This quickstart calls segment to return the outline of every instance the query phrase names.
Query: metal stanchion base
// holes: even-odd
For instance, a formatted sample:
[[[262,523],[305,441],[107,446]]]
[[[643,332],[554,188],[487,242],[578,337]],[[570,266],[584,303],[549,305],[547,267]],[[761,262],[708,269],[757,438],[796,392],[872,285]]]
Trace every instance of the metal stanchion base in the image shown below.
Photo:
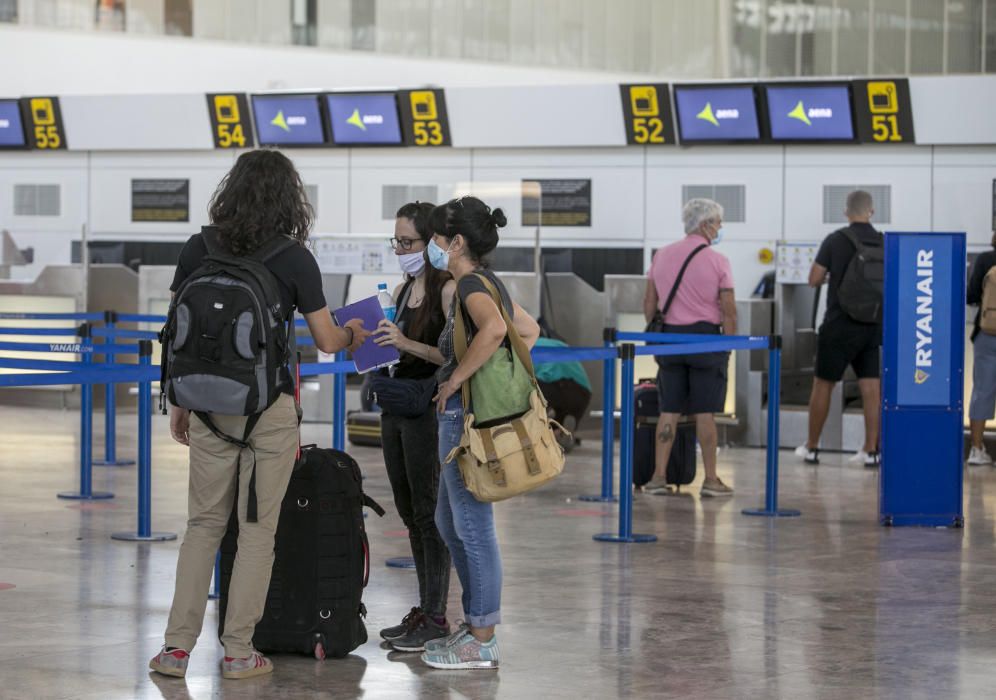
[[[117,460],[113,461],[99,460],[94,460],[91,465],[96,466],[118,467],[131,466],[137,463],[133,460]]]
[[[98,500],[114,498],[114,494],[110,492],[98,492],[100,491],[87,494],[83,494],[79,492],[61,492],[57,494],[57,497],[62,499],[79,500]]]
[[[590,502],[613,502],[611,503],[618,502],[618,498],[613,496],[607,497],[599,495],[580,495],[578,498],[579,501]]]
[[[415,569],[415,560],[411,557],[397,557],[395,558],[388,558],[385,563],[387,567],[405,569]]]
[[[658,540],[657,536],[652,534],[633,534],[629,537],[622,537],[614,533],[600,533],[593,536],[594,541],[622,543],[652,543]]]
[[[801,511],[793,509],[778,509],[774,511],[770,511],[763,508],[756,508],[754,509],[743,509],[741,514],[751,516],[776,517],[797,517],[801,516]]]
[[[111,538],[115,540],[124,541],[156,542],[163,541],[171,541],[177,539],[177,534],[168,532],[153,532],[147,536],[143,536],[135,532],[118,532],[112,533]]]

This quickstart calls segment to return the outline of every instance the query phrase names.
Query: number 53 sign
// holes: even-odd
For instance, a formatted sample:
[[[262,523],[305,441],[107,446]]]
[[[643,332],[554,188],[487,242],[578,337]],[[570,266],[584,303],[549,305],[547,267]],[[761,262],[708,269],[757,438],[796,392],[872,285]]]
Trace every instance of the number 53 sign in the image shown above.
[[[444,91],[440,89],[426,89],[422,90],[403,90],[398,92],[398,100],[404,136],[404,143],[409,146],[424,147],[450,146],[451,142]]]

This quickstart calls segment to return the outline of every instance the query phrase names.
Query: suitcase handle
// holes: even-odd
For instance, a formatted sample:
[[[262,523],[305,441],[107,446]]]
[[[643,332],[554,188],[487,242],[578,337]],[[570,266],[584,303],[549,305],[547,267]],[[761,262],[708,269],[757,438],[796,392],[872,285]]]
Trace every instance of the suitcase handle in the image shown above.
[[[364,558],[364,570],[362,587],[366,588],[369,581],[370,571],[370,556],[368,540],[366,533],[363,531],[362,540],[362,546]]]

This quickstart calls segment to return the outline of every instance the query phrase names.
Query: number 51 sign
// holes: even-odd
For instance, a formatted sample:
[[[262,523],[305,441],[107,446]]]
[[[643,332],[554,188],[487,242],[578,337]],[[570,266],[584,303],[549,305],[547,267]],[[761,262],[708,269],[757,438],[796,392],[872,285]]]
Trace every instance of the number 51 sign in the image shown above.
[[[912,112],[908,79],[901,79],[884,79],[856,80],[853,84],[853,95],[858,137],[861,142],[876,144],[899,143],[915,143]]]

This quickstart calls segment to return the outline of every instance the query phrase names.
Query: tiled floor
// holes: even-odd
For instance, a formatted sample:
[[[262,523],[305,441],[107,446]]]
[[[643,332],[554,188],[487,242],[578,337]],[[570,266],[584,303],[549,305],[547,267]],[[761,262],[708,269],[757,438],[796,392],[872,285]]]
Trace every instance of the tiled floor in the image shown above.
[[[249,681],[222,681],[213,602],[186,681],[149,675],[145,662],[159,647],[169,604],[178,543],[136,544],[109,540],[111,532],[135,527],[135,468],[95,468],[95,487],[117,492],[115,500],[84,506],[55,499],[55,492],[76,486],[76,420],[72,412],[0,407],[0,698],[384,698],[908,698],[993,697],[996,693],[996,552],[993,545],[996,475],[987,467],[966,472],[966,530],[883,529],[876,524],[877,475],[830,456],[820,468],[803,467],[783,452],[782,502],[804,510],[801,519],[774,521],[744,517],[739,509],[762,502],[763,453],[755,450],[724,451],[720,474],[738,488],[734,500],[701,500],[695,487],[687,496],[636,498],[634,530],[658,534],[656,544],[622,545],[593,542],[591,535],[616,528],[615,506],[577,502],[577,493],[597,491],[599,446],[590,442],[572,454],[565,475],[553,486],[497,507],[505,570],[500,672],[447,672],[425,669],[416,656],[387,653],[373,640],[344,661],[278,656],[273,676]],[[399,518],[389,509],[388,517],[367,519],[375,565],[365,598],[370,632],[397,621],[414,602],[414,573],[384,567],[385,558],[407,554]],[[169,442],[164,418],[155,419],[153,527],[183,532],[186,490],[184,449]],[[352,449],[367,474],[366,490],[387,506],[392,501],[378,450]],[[134,454],[133,416],[123,415],[119,427],[122,454]],[[329,443],[328,426],[306,426],[304,440]],[[451,602],[458,609],[458,585],[454,576]]]

